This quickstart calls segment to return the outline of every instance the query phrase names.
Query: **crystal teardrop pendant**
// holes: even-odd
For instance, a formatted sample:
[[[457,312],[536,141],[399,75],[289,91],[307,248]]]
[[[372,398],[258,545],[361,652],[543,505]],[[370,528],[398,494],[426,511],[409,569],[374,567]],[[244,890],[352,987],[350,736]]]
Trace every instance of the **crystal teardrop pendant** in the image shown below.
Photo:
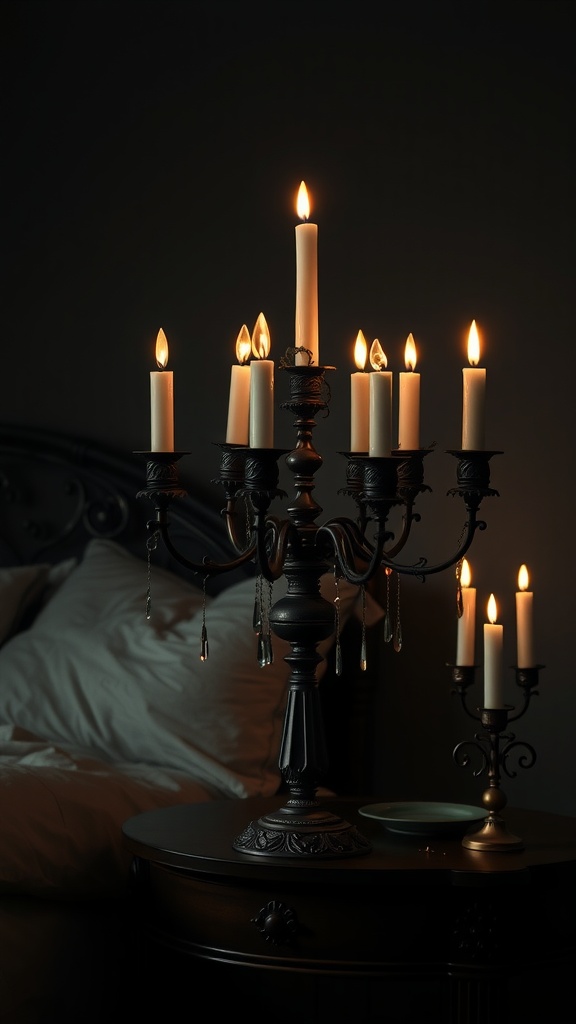
[[[258,663],[260,667],[264,667],[267,663],[266,658],[266,650],[265,639],[261,633],[258,636],[257,653],[257,657]]]
[[[361,649],[360,662],[360,668],[362,672],[366,671],[367,665],[367,656],[366,639],[364,635],[362,637]]]
[[[392,640],[393,636],[393,632],[391,619],[390,615],[388,611],[386,611],[384,619],[384,642],[388,643]]]
[[[207,661],[209,653],[209,649],[207,633],[206,626],[203,624],[201,634],[201,652],[200,657],[201,661]]]
[[[342,655],[340,643],[339,642],[336,644],[335,655],[335,673],[339,678],[342,674]]]
[[[394,641],[393,645],[395,652],[400,652],[402,647],[402,632],[401,628],[400,619],[398,618],[396,622],[394,633]]]

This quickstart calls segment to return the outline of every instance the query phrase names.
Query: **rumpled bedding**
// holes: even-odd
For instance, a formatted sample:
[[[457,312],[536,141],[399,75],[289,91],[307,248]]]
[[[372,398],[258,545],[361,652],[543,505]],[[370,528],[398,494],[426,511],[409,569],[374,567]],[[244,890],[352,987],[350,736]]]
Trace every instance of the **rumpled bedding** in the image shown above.
[[[126,819],[145,811],[175,804],[206,801],[223,797],[223,793],[197,782],[179,771],[144,764],[98,760],[85,751],[48,743],[23,729],[10,725],[0,725],[0,895],[17,894],[66,900],[123,896],[127,891],[131,858],[123,845],[122,826]]]

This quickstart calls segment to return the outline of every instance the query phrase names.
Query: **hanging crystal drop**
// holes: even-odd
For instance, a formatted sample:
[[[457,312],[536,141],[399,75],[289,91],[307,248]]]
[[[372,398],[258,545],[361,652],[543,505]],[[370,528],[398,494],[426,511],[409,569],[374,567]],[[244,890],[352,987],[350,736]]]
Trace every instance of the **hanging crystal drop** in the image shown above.
[[[393,632],[391,618],[388,609],[385,614],[384,621],[384,642],[388,643],[392,640],[393,636]]]
[[[340,677],[342,674],[342,657],[341,646],[339,642],[336,644],[335,655],[335,670],[336,676]]]
[[[266,634],[264,638],[264,644],[265,664],[269,665],[273,664],[273,654],[271,638],[270,634]]]
[[[367,665],[367,657],[366,638],[363,633],[361,645],[360,666],[361,671],[366,671]]]
[[[394,644],[393,644],[395,652],[400,652],[402,647],[402,632],[401,627],[400,620],[401,619],[397,618],[394,634]]]
[[[267,663],[266,660],[266,650],[265,639],[261,632],[258,635],[257,654],[257,658],[259,666],[264,668]]]
[[[208,640],[206,626],[203,624],[201,632],[201,649],[200,660],[205,662],[208,658],[209,652]]]

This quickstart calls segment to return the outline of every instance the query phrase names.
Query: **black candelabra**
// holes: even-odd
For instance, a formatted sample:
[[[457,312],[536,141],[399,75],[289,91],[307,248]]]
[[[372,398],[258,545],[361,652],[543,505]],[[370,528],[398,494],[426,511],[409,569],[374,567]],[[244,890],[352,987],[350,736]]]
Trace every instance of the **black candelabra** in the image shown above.
[[[453,666],[452,672],[455,690],[459,695],[466,714],[482,725],[483,733],[476,733],[473,740],[461,741],[453,750],[454,761],[461,767],[472,767],[471,750],[480,755],[479,767],[472,770],[475,776],[487,774],[489,783],[482,795],[482,802],[488,814],[480,828],[463,836],[462,845],[469,849],[500,852],[522,849],[524,845],[522,838],[509,832],[502,813],[507,804],[507,798],[501,787],[501,772],[513,779],[517,773],[511,766],[513,762],[525,769],[532,767],[536,760],[536,752],[530,744],[517,740],[513,732],[507,731],[510,724],[523,716],[533,695],[538,695],[537,687],[540,666],[522,669],[515,668],[516,682],[522,693],[522,701],[519,709],[510,704],[500,708],[476,708],[474,712],[467,705],[467,691],[474,681],[475,666]]]
[[[155,503],[155,518],[148,522],[149,537],[160,535],[172,556],[188,570],[206,576],[230,571],[253,561],[257,575],[271,584],[283,574],[287,580],[287,593],[272,605],[267,618],[274,634],[288,642],[289,684],[279,763],[288,798],[277,810],[251,822],[232,842],[236,850],[263,857],[342,857],[369,852],[370,844],[357,828],[321,804],[316,793],[328,766],[316,672],[322,658],[317,645],[335,633],[335,607],[320,594],[320,578],[330,571],[363,588],[382,567],[421,578],[455,565],[469,549],[477,529],[486,528],[477,511],[483,498],[498,492],[490,488],[490,451],[450,451],[457,460],[457,486],[447,493],[463,498],[467,518],[456,550],[450,558],[434,566],[421,559],[415,564],[402,564],[397,560],[419,515],[413,508],[418,494],[429,489],[423,482],[423,463],[430,449],[394,451],[389,457],[371,457],[366,453],[346,453],[346,486],[341,490],[356,502],[356,519],[338,517],[317,525],[321,509],[314,499],[315,475],[323,461],[311,441],[317,415],[329,406],[326,372],[335,368],[282,364],[289,380],[289,400],[281,406],[295,414],[296,445],[292,451],[222,444],[218,480],[225,492],[224,520],[236,557],[225,563],[216,563],[207,555],[201,563],[189,562],[173,545],[170,534],[170,503],[182,493],[176,464],[184,453],[148,452],[145,495]],[[293,477],[294,494],[283,519],[270,514],[272,500],[287,495],[279,489],[279,460],[283,456]],[[387,528],[389,513],[394,506],[401,506],[402,526],[397,537]],[[240,516],[240,504],[249,513]]]

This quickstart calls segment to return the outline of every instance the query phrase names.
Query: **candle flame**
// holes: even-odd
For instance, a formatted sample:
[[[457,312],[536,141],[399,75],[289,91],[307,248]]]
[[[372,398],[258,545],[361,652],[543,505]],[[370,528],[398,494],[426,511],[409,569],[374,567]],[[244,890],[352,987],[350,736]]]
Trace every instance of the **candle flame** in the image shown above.
[[[374,370],[382,370],[387,368],[387,358],[378,339],[375,338],[370,349],[370,361],[371,365]]]
[[[462,587],[469,587],[471,583],[471,572],[470,567],[468,561],[464,558],[462,562],[460,581]]]
[[[252,333],[251,346],[253,355],[258,359],[266,359],[270,350],[270,335],[268,326],[264,314],[261,312],[258,317]]]
[[[310,202],[307,188],[304,181],[302,181],[299,187],[297,198],[297,215],[303,220],[308,220],[310,215]]]
[[[495,624],[497,617],[497,606],[494,594],[491,594],[487,606],[487,612],[490,623]]]
[[[163,329],[161,328],[158,333],[156,341],[155,356],[157,364],[160,369],[165,369],[168,362],[168,344],[166,335]]]
[[[355,343],[354,352],[354,358],[355,364],[358,370],[365,370],[368,351],[367,341],[361,329],[358,333]]]
[[[522,564],[519,570],[518,575],[518,587],[520,591],[527,591],[529,584],[529,576],[526,564]]]
[[[416,349],[414,339],[412,333],[410,333],[405,344],[405,365],[407,370],[414,371],[416,364]]]
[[[470,328],[468,340],[468,359],[471,366],[477,366],[480,358],[480,345],[478,332],[475,319],[473,320]]]
[[[252,348],[252,342],[246,323],[241,328],[236,341],[236,357],[238,362],[242,365],[247,364]]]

